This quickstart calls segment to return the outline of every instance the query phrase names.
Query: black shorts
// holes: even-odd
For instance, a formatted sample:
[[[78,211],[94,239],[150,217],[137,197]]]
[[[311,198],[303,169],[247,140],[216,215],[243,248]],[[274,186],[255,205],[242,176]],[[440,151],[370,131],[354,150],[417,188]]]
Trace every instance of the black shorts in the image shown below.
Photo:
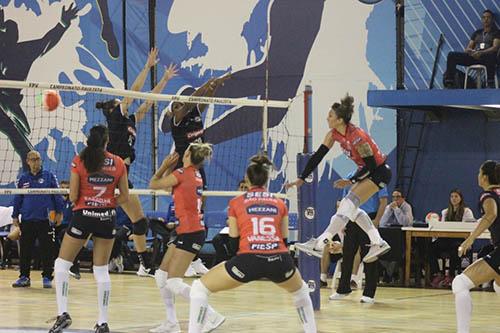
[[[190,233],[178,234],[173,243],[177,247],[175,248],[181,249],[194,254],[197,255],[203,246],[205,241],[206,235],[205,231],[203,230],[198,232]]]
[[[78,239],[86,239],[91,234],[97,238],[112,239],[115,237],[116,211],[115,209],[81,209],[83,210],[74,211],[72,217],[71,221],[66,231],[67,234]]]
[[[392,172],[390,168],[387,164],[384,163],[376,168],[373,172],[372,172],[366,177],[369,179],[373,182],[381,189],[385,187],[389,184],[390,181],[392,176]]]
[[[239,282],[246,283],[264,278],[268,279],[275,283],[281,283],[286,281],[292,277],[296,270],[293,260],[289,253],[267,254],[240,254],[225,262],[225,266],[226,270],[231,277]]]
[[[130,165],[125,164],[127,172],[128,185],[129,189],[133,189],[134,188],[133,184],[130,179]]]
[[[494,269],[496,273],[500,275],[500,246],[496,246],[490,253],[483,258],[490,267]]]

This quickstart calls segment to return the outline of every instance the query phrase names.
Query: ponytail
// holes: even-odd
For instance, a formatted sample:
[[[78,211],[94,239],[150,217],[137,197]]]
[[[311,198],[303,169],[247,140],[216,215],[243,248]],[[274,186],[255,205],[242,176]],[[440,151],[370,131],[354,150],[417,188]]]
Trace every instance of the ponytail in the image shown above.
[[[89,174],[97,172],[103,168],[105,157],[105,146],[109,139],[108,129],[103,125],[96,125],[91,128],[90,133],[87,139],[87,146],[81,151],[79,156],[83,163],[86,169]]]
[[[255,155],[250,159],[250,163],[247,169],[246,173],[251,185],[258,186],[263,186],[267,183],[272,166],[272,163],[267,156],[263,155]]]

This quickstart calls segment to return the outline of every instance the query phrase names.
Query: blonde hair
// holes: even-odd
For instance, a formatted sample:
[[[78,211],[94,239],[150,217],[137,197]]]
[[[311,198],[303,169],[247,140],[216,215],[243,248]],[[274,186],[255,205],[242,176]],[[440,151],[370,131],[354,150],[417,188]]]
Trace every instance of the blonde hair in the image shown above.
[[[190,159],[192,164],[196,166],[200,166],[206,160],[211,158],[213,153],[212,146],[211,144],[207,143],[191,143],[188,148],[190,152]]]

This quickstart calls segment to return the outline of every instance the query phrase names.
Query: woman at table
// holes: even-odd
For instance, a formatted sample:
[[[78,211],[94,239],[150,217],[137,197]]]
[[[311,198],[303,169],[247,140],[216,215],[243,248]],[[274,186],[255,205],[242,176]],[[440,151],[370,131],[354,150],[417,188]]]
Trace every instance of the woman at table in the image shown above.
[[[433,277],[431,284],[433,288],[446,287],[450,287],[453,279],[457,271],[460,271],[460,259],[457,252],[459,246],[463,241],[463,239],[455,238],[436,238],[431,244],[429,254],[429,260],[431,273]],[[463,195],[459,188],[451,189],[449,200],[448,208],[442,210],[441,217],[441,221],[460,222],[475,221],[472,210],[465,205]],[[442,257],[443,254],[448,254],[450,261],[449,270],[448,274],[444,274],[444,264],[442,272],[439,268],[438,259]]]

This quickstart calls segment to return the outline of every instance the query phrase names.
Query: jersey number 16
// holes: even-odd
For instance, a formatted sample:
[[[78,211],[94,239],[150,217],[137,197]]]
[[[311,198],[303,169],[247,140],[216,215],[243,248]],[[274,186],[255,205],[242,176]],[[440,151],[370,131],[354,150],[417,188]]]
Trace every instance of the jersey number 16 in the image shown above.
[[[274,225],[274,218],[266,217],[259,218],[255,217],[252,217],[251,219],[253,227],[253,234],[256,235],[272,236],[276,234],[276,229]]]

